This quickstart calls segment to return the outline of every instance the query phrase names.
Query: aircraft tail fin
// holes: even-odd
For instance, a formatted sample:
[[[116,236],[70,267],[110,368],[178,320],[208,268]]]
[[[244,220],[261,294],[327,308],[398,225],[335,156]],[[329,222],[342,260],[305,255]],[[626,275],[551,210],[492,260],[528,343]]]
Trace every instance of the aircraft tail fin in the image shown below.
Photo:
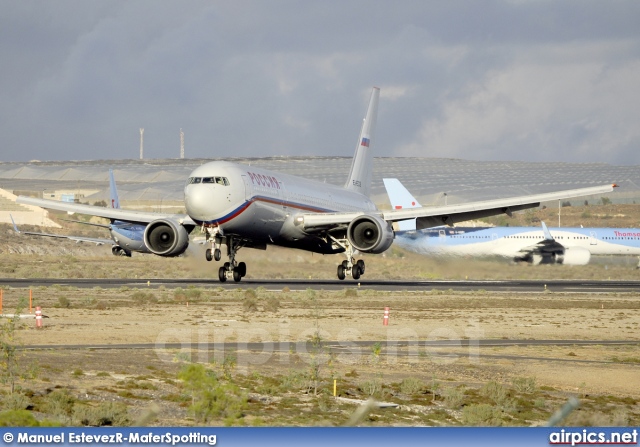
[[[546,240],[554,240],[548,228],[545,223],[546,222],[541,221],[541,224],[544,236]]]
[[[12,222],[14,230],[16,233],[20,234],[21,232],[18,228],[11,214],[10,213],[10,218]]]
[[[366,116],[364,120],[352,163],[350,173],[345,188],[349,190],[359,192],[366,196],[370,194],[373,165],[373,156],[371,150],[371,144],[374,134],[376,122],[380,89],[374,86],[371,96]]]
[[[110,207],[114,209],[120,209],[120,205],[119,200],[117,189],[114,177],[113,170],[111,169],[109,170],[110,188]]]
[[[399,209],[420,208],[421,204],[413,196],[398,179],[392,178],[385,178],[383,181],[390,202],[393,209]],[[397,222],[399,232],[400,231],[412,231],[416,229],[415,219],[408,220]]]

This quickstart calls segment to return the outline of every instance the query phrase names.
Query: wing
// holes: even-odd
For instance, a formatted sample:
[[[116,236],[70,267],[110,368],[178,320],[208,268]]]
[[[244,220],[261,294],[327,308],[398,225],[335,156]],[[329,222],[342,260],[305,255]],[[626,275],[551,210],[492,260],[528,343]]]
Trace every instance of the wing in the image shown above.
[[[68,239],[72,240],[76,242],[86,242],[93,243],[97,245],[102,245],[106,244],[110,245],[114,245],[115,243],[112,239],[100,238],[93,238],[77,236],[73,236],[54,234],[43,233],[33,232],[20,231],[15,223],[12,216],[10,215],[13,225],[15,233],[22,234],[33,236],[38,236]]]
[[[17,203],[38,206],[43,208],[101,217],[112,220],[116,220],[133,223],[147,224],[162,218],[170,218],[185,226],[196,226],[195,222],[187,215],[165,214],[149,212],[119,209],[56,201],[55,200],[41,199],[23,196],[19,196],[16,201]]]
[[[379,211],[373,213],[388,222],[396,222],[416,218],[416,229],[423,229],[446,225],[503,214],[511,215],[513,212],[538,207],[541,203],[576,197],[600,194],[611,192],[618,185],[612,184],[599,186],[509,198],[465,203],[445,206]],[[295,218],[296,225],[302,225],[305,230],[327,229],[348,224],[357,217],[368,213],[362,212],[348,212],[344,213],[327,213],[301,214]]]

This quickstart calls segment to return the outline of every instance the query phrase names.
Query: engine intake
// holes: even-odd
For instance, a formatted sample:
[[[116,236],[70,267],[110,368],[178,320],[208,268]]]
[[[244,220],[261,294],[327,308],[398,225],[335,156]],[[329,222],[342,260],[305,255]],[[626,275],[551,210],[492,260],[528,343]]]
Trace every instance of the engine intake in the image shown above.
[[[146,228],[144,234],[144,242],[152,253],[161,256],[171,257],[178,256],[184,253],[188,247],[189,239],[188,231],[180,224],[170,219],[159,219],[150,223]]]
[[[389,223],[377,216],[373,215],[364,215],[356,218],[349,224],[347,231],[347,238],[353,247],[357,250],[361,252],[378,254],[383,252],[391,246],[394,238],[394,233]]]

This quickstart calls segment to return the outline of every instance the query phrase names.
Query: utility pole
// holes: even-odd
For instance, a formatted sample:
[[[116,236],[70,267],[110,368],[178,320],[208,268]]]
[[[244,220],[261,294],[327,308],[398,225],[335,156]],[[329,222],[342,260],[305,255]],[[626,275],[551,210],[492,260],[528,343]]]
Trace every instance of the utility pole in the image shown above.
[[[141,161],[143,159],[143,155],[144,139],[144,128],[141,128],[139,129],[140,133],[140,154],[139,156]]]
[[[184,159],[184,149],[185,151],[184,144],[184,133],[181,127],[180,132],[180,159]]]
[[[558,228],[560,228],[561,224],[560,220],[561,218],[561,201],[559,198],[558,202],[559,206],[558,207]]]

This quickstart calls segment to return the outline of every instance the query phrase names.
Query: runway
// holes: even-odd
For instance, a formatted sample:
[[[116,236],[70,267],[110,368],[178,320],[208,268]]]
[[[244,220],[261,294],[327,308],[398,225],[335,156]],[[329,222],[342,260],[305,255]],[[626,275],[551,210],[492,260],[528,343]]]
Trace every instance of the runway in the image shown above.
[[[468,292],[474,291],[511,292],[519,293],[534,292],[593,293],[636,293],[640,291],[640,281],[600,280],[552,280],[548,281],[536,280],[476,281],[429,281],[383,280],[340,281],[336,280],[261,280],[247,279],[237,283],[233,282],[222,283],[215,279],[164,279],[160,278],[116,279],[87,279],[35,278],[24,279],[0,278],[0,287],[27,288],[56,285],[83,288],[117,288],[121,287],[138,288],[156,288],[160,287],[171,288],[183,287],[220,288],[231,290],[239,288],[245,289],[262,287],[268,290],[281,290],[286,287],[292,290],[305,290],[309,288],[316,290],[343,290],[347,288],[393,292],[420,292],[434,290],[448,290]]]
[[[205,352],[205,356],[210,357],[217,353],[232,353],[259,356],[279,353],[283,355],[298,354],[307,355],[314,351],[354,357],[371,355],[374,346],[380,345],[380,356],[414,359],[427,356],[434,359],[449,360],[464,357],[471,357],[487,360],[505,360],[600,364],[625,363],[608,360],[591,360],[572,357],[548,357],[506,354],[490,354],[482,353],[481,348],[512,347],[567,346],[578,347],[601,346],[640,346],[640,340],[567,340],[497,339],[469,339],[451,340],[440,340],[332,341],[327,341],[316,347],[312,346],[312,342],[306,341],[293,342],[283,341],[207,343],[146,343],[85,345],[81,344],[67,345],[25,345],[20,348],[28,351],[41,350],[67,351],[128,350],[156,350],[161,355],[166,351],[180,350]],[[444,351],[442,350],[466,347],[467,351]]]

